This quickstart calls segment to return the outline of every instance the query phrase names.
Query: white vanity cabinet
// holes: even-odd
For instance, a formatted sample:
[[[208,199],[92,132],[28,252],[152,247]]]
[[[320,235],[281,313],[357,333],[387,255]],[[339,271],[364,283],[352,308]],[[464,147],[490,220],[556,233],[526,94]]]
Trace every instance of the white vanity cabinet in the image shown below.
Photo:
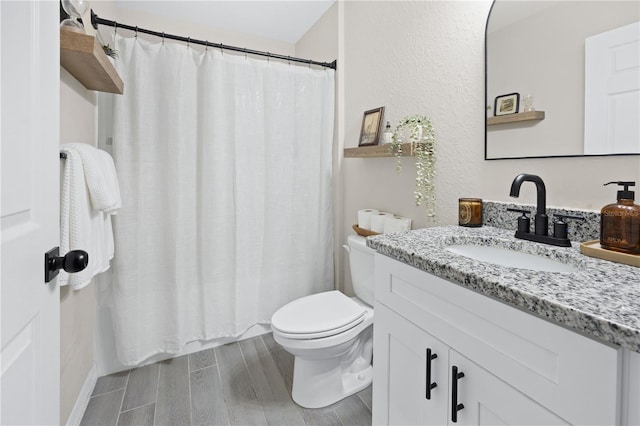
[[[454,385],[456,380],[455,405],[461,404],[465,407],[456,412],[456,423],[467,425],[529,424],[536,425],[567,425],[563,420],[420,328],[382,305],[376,305],[375,345],[384,349],[375,353],[374,424],[411,425],[443,425],[453,423]],[[464,375],[454,380],[454,373]]]
[[[630,397],[628,387],[638,386],[623,379],[629,352],[591,339],[448,281],[376,253],[375,268],[375,295],[373,424],[452,424],[453,398],[465,407],[457,411],[456,424],[595,424],[599,425],[634,424],[628,413],[635,401],[624,401]],[[452,376],[454,367],[465,376],[455,380]],[[427,396],[429,383],[437,383]]]

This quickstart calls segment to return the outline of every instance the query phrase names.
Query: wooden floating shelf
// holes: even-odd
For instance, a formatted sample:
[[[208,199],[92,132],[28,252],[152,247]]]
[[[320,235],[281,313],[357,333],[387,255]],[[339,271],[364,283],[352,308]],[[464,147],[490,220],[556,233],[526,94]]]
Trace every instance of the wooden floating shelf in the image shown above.
[[[61,65],[81,83],[86,89],[111,93],[122,94],[124,85],[117,72],[95,37],[86,34],[65,30],[60,30],[60,59]]]
[[[519,122],[526,121],[530,121],[543,120],[545,117],[545,111],[529,111],[531,112],[526,112],[506,115],[490,117],[487,117],[487,126]]]
[[[344,148],[344,158],[363,158],[386,157],[394,157],[393,153],[389,151],[389,144],[379,145],[367,146],[352,148]],[[403,143],[402,146],[403,156],[413,156],[412,145],[411,143]]]

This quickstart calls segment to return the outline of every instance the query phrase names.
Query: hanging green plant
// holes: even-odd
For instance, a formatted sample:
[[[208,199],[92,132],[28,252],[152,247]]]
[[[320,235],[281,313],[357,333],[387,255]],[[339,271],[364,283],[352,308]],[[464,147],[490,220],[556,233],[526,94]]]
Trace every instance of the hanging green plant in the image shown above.
[[[109,44],[107,44],[102,46],[103,50],[107,56],[108,56],[114,59],[118,59],[119,56],[118,51],[117,51],[112,48],[111,48]]]
[[[399,175],[402,169],[403,143],[410,142],[412,151],[416,159],[416,187],[414,191],[416,206],[425,206],[427,218],[431,222],[435,221],[435,147],[436,141],[435,132],[430,119],[425,116],[414,115],[405,117],[395,128],[389,150],[396,156],[396,170]]]

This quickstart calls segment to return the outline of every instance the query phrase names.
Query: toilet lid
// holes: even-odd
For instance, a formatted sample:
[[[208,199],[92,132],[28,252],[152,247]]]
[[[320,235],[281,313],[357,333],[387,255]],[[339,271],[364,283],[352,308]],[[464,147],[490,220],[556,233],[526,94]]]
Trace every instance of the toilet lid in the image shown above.
[[[296,339],[305,339],[325,337],[335,335],[354,327],[363,321],[366,313],[366,309],[339,291],[329,291],[308,296],[292,301],[278,310],[272,317],[272,327],[285,337]]]

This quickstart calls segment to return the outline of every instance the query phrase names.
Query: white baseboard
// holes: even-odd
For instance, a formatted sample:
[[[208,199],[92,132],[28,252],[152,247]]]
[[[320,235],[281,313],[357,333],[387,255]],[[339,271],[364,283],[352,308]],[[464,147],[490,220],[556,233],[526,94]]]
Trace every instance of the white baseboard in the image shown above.
[[[98,378],[96,362],[94,362],[90,370],[80,391],[66,424],[68,426],[79,426],[82,418],[87,407],[92,393]]]

